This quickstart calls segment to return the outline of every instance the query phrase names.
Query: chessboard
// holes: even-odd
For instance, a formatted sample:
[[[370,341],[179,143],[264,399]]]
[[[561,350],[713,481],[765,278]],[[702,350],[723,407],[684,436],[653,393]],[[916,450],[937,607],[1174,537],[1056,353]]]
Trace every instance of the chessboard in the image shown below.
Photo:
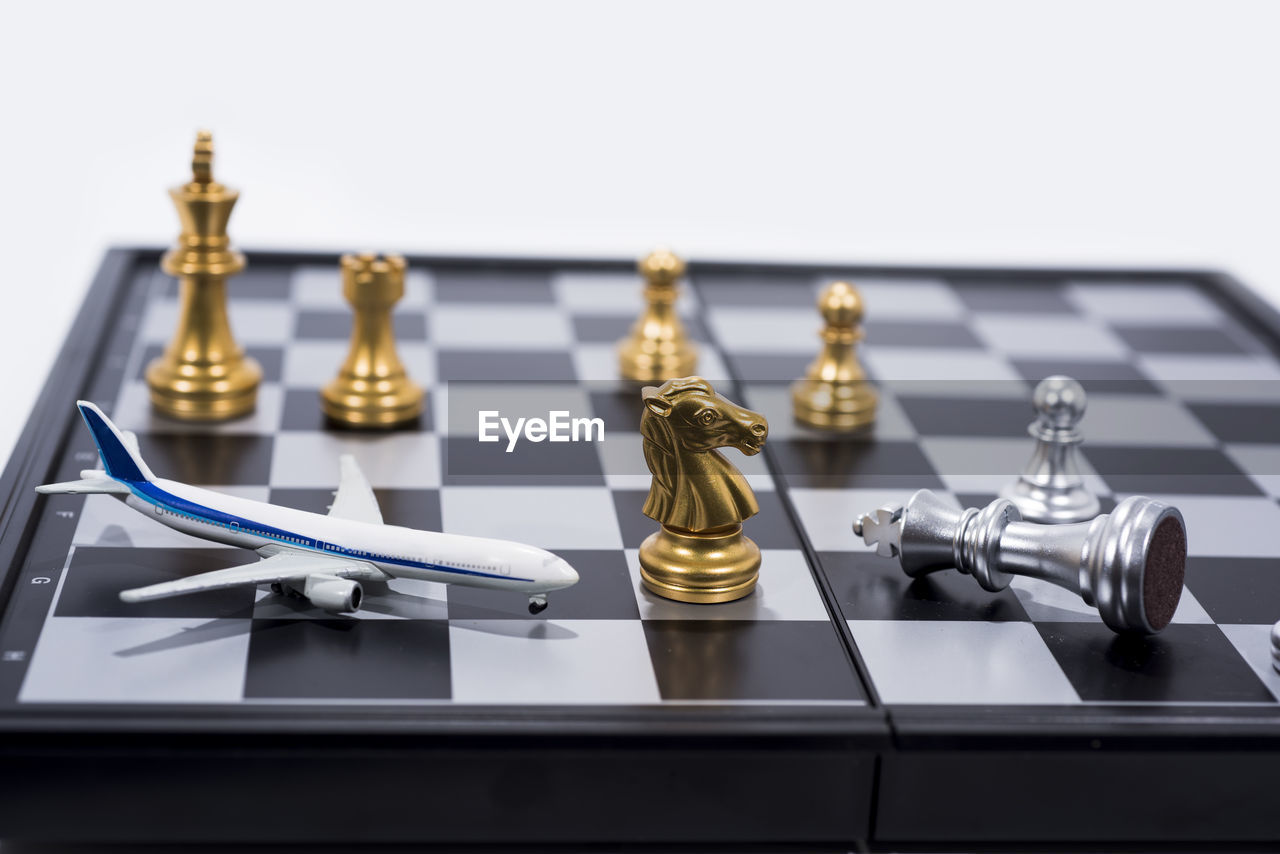
[[[318,393],[345,357],[350,324],[335,255],[257,252],[229,285],[232,329],[265,373],[253,416],[213,426],[174,422],[151,411],[142,372],[174,330],[178,292],[151,249],[110,251],[0,485],[0,838],[224,840],[868,845],[1259,839],[1280,837],[1280,798],[1268,782],[1280,754],[1280,675],[1271,668],[1268,635],[1280,609],[1280,320],[1229,276],[1193,271],[905,269],[694,262],[678,308],[700,351],[697,373],[770,421],[764,454],[732,457],[753,486],[761,511],[744,526],[763,552],[759,589],[736,603],[697,606],[657,598],[639,584],[638,546],[657,526],[641,512],[650,480],[641,449],[639,388],[618,380],[615,346],[639,313],[641,283],[630,262],[411,257],[406,292],[394,315],[401,359],[428,394],[427,412],[411,427],[377,434],[337,429],[322,418]],[[97,456],[72,404],[90,398],[138,440],[157,476],[323,513],[336,487],[338,455],[355,454],[391,524],[524,541],[566,557],[582,578],[533,617],[522,596],[403,580],[370,590],[360,613],[339,617],[263,590],[233,590],[127,605],[117,591],[255,559],[253,554],[181,536],[101,495],[36,497],[35,484],[76,478]],[[1029,578],[993,595],[953,571],[913,581],[853,536],[853,517],[926,487],[965,507],[986,504],[1027,462],[1033,384],[1055,372],[1075,376],[1090,393],[1082,450],[1087,482],[1108,510],[1128,494],[1148,494],[1182,509],[1190,543],[1186,587],[1172,625],[1153,638],[1118,637],[1079,598]],[[852,437],[817,432],[794,424],[788,388],[818,351],[816,293],[835,278],[856,282],[868,309],[861,358],[881,396],[875,429]],[[477,442],[477,411],[527,416],[562,410],[604,421],[604,442],[504,446]],[[378,798],[377,816],[336,807],[335,787]],[[74,797],[76,822],[54,820]]]

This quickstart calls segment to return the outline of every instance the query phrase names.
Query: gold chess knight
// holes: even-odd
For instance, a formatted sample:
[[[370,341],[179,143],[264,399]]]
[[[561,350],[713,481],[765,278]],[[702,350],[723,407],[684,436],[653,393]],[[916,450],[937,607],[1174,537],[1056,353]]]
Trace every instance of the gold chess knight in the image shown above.
[[[645,281],[645,310],[634,326],[630,334],[618,343],[619,373],[625,379],[638,382],[660,382],[692,373],[696,369],[697,348],[687,337],[675,307],[679,292],[679,282],[685,273],[685,264],[679,257],[665,249],[657,249],[638,262],[638,269]]]
[[[409,422],[418,417],[423,408],[424,392],[408,376],[396,348],[392,315],[393,307],[404,295],[406,263],[403,257],[392,254],[382,258],[370,253],[342,256],[341,263],[344,296],[353,308],[354,316],[348,355],[337,375],[321,392],[322,408],[327,417],[344,426],[358,428],[386,428]]]
[[[218,421],[246,415],[254,409],[262,372],[257,362],[245,356],[231,333],[227,310],[226,279],[244,270],[245,257],[231,247],[226,228],[239,193],[215,181],[212,173],[213,145],[211,133],[202,131],[197,135],[192,162],[192,181],[169,190],[183,227],[176,247],[163,255],[161,269],[180,280],[180,309],[178,327],[164,354],[151,362],[145,373],[152,403],[159,412],[174,418],[195,421]]]
[[[639,554],[642,582],[651,591],[666,598],[695,603],[727,602],[747,596],[755,589],[761,558],[759,547],[742,534],[742,521],[758,513],[758,504],[744,476],[716,449],[731,446],[750,456],[760,452],[767,438],[768,426],[765,417],[722,398],[702,377],[688,377],[668,380],[660,387],[646,387],[641,391],[644,407],[640,425],[646,462],[653,476],[643,513],[663,526],[642,543]]]

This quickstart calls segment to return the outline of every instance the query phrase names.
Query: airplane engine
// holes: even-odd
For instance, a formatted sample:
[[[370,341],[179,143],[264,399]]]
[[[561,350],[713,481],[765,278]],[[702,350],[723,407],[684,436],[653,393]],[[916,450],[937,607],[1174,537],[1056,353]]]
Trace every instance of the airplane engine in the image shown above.
[[[356,581],[334,577],[312,576],[307,579],[304,595],[317,607],[333,612],[354,612],[359,609],[363,598],[362,586]]]

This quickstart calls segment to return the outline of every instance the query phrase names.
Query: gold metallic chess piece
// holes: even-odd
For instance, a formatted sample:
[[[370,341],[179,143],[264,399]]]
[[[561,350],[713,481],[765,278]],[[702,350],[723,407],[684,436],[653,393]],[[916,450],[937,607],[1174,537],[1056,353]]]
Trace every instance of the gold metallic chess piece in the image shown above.
[[[685,274],[685,264],[678,256],[665,249],[657,249],[639,262],[638,269],[644,278],[646,308],[629,335],[618,343],[620,375],[625,379],[640,382],[660,382],[692,373],[696,368],[697,348],[687,337],[675,308],[679,290],[679,281]]]
[[[820,333],[823,344],[819,355],[807,369],[805,377],[792,384],[792,400],[796,421],[809,426],[830,431],[852,431],[874,423],[878,398],[857,358],[855,347],[864,334],[860,326],[864,313],[863,301],[857,289],[845,281],[837,281],[828,286],[819,297],[818,306],[826,324]]]
[[[769,430],[764,416],[738,406],[716,393],[707,381],[697,376],[669,380],[660,387],[646,387],[641,391],[644,407],[641,422],[645,460],[653,476],[643,514],[660,522],[662,527],[643,542],[639,552],[642,582],[651,591],[666,598],[695,603],[727,602],[747,596],[755,589],[761,558],[759,547],[742,534],[742,521],[758,513],[758,505],[744,476],[715,448],[734,447],[750,456],[761,451]]]
[[[406,262],[401,256],[391,255],[382,258],[370,253],[342,256],[341,263],[344,295],[354,311],[349,353],[338,374],[322,391],[322,408],[326,416],[346,426],[362,428],[390,427],[416,419],[423,409],[424,391],[409,378],[396,350],[391,309],[403,297]]]
[[[211,133],[201,130],[197,136],[193,154],[191,182],[169,190],[183,226],[177,245],[162,257],[161,269],[180,280],[180,311],[177,331],[163,354],[149,364],[145,373],[153,405],[163,414],[176,418],[195,421],[226,420],[252,412],[262,372],[256,361],[246,357],[232,335],[227,313],[225,280],[245,269],[244,256],[230,246],[226,228],[239,193],[215,181],[212,172],[213,146]]]

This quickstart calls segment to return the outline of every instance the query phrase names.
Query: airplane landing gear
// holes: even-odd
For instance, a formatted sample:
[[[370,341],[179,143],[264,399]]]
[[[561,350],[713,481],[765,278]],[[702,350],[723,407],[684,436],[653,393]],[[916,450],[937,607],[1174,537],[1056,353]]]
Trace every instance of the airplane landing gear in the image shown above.
[[[548,602],[545,595],[530,596],[528,609],[530,614],[537,615],[544,611],[548,606]]]

